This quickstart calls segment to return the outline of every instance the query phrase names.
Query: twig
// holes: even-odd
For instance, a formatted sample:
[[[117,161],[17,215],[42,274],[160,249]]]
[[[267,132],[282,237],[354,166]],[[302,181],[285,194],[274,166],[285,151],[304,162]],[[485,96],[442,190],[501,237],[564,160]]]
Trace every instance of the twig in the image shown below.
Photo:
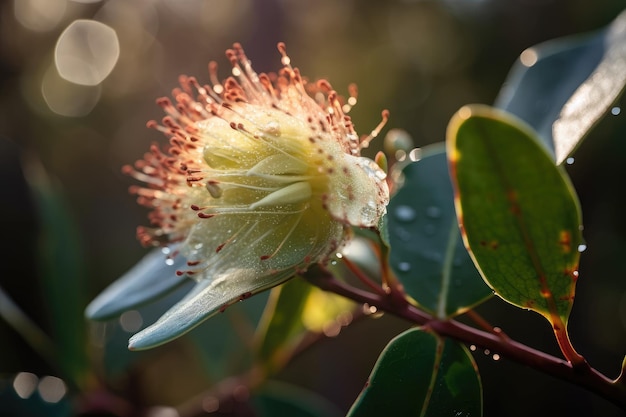
[[[324,271],[316,270],[303,275],[307,280],[320,288],[346,297],[353,300],[375,306],[379,309],[419,325],[427,325],[434,331],[440,335],[450,337],[462,342],[474,344],[483,348],[498,352],[509,359],[536,369],[560,379],[580,386],[605,398],[621,408],[626,410],[626,385],[613,381],[585,363],[574,366],[569,362],[510,339],[505,340],[499,335],[477,329],[453,320],[440,320],[425,312],[418,309],[407,302],[400,306],[397,300],[379,296],[350,286],[337,280]]]

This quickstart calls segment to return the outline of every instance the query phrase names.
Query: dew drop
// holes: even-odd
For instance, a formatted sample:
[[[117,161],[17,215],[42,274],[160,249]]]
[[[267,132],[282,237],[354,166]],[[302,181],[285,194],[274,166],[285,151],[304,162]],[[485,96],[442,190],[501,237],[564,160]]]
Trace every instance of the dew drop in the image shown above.
[[[582,244],[578,245],[578,249],[577,247],[578,252],[584,252],[587,248],[588,247],[584,244]]]
[[[442,254],[438,252],[431,250],[427,250],[429,251],[424,251],[422,254],[423,258],[428,259],[426,260],[437,262],[441,262],[443,259]]]
[[[411,270],[411,264],[408,262],[399,262],[398,264],[398,268],[400,271],[407,272]]]
[[[441,217],[441,210],[439,207],[433,206],[429,206],[426,210],[426,216],[432,219],[437,219]]]
[[[415,148],[410,151],[408,155],[410,160],[413,162],[415,162],[419,161],[422,157],[422,150],[419,148]]]
[[[619,115],[621,112],[621,108],[618,106],[616,106],[611,109],[611,114],[615,116]]]
[[[575,159],[572,157],[568,157],[566,160],[566,164],[571,165],[575,162]]]
[[[469,351],[476,351],[477,349],[476,345],[472,345],[474,344],[470,345],[469,349],[471,350]]]
[[[406,222],[411,222],[416,219],[416,214],[415,210],[411,207],[406,205],[401,205],[397,207],[396,208],[394,212],[395,216],[399,221]]]
[[[170,258],[168,258],[165,260],[165,264],[169,266],[175,265],[174,264],[174,260]]]
[[[395,236],[397,236],[399,240],[406,242],[410,241],[412,237],[411,233],[405,229],[400,227],[396,228],[394,228],[394,232]]]
[[[493,354],[492,358],[495,362],[496,361],[500,360],[500,355],[496,353],[494,354]]]

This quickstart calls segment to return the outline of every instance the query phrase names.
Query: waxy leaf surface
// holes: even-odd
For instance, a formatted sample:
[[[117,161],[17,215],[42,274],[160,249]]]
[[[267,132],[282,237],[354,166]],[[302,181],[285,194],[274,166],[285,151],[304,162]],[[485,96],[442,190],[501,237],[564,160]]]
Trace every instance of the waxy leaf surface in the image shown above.
[[[534,310],[545,316],[555,327],[566,322],[573,302],[579,257],[578,247],[581,242],[581,217],[578,201],[570,182],[563,169],[555,165],[530,128],[514,117],[486,106],[464,106],[452,119],[448,128],[447,149],[452,179],[456,190],[457,215],[464,232],[464,239],[486,282],[505,300],[520,307]]]
[[[388,207],[388,226],[391,249],[390,262],[395,274],[402,283],[406,292],[421,306],[441,318],[449,317],[463,312],[489,297],[492,293],[479,274],[462,242],[454,207],[452,186],[450,180],[445,150],[442,145],[433,145],[422,149],[422,159],[406,166],[403,170],[405,181],[403,186],[393,197]]]
[[[464,346],[453,340],[442,338],[434,334],[415,328],[403,333],[392,340],[383,351],[376,364],[364,389],[348,413],[348,417],[411,416],[428,417],[453,416],[477,417],[482,415],[482,389],[480,379],[473,358]]]
[[[541,140],[552,153],[557,164],[561,164],[575,149],[597,122],[606,114],[623,91],[626,84],[626,12],[623,12],[606,28],[588,35],[563,38],[542,43],[524,51],[512,69],[496,101],[495,106],[514,114],[530,124],[538,133]]]

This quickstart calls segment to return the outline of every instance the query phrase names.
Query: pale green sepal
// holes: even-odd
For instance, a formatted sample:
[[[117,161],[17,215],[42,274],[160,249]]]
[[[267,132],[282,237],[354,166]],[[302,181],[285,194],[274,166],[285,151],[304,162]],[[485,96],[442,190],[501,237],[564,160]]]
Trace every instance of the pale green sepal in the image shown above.
[[[129,344],[129,350],[142,350],[156,347],[180,336],[196,327],[204,321],[233,303],[280,284],[293,276],[294,270],[281,271],[274,274],[259,277],[257,272],[251,269],[232,269],[211,279],[200,279],[197,284],[186,296],[163,315],[157,322],[131,337]]]
[[[105,320],[119,315],[124,312],[171,292],[189,280],[189,278],[177,276],[175,272],[184,266],[186,261],[183,256],[175,256],[171,265],[166,264],[167,256],[160,247],[152,251],[120,278],[114,282],[96,297],[87,307],[85,311],[86,317],[93,320]]]

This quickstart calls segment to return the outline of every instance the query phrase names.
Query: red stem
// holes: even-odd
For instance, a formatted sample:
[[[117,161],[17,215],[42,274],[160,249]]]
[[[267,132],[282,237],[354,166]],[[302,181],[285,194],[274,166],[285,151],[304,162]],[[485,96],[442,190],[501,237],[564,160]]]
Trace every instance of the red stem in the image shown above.
[[[382,297],[348,285],[337,280],[327,272],[317,269],[303,276],[309,281],[324,290],[341,295],[353,300],[375,306],[379,309],[419,325],[426,325],[440,335],[450,337],[462,342],[472,344],[501,354],[509,359],[528,366],[565,381],[571,382],[599,395],[626,410],[626,385],[616,383],[593,368],[585,362],[574,366],[570,362],[550,355],[508,338],[503,338],[499,335],[477,329],[454,320],[441,320],[415,307],[407,302],[399,303],[396,297]]]

